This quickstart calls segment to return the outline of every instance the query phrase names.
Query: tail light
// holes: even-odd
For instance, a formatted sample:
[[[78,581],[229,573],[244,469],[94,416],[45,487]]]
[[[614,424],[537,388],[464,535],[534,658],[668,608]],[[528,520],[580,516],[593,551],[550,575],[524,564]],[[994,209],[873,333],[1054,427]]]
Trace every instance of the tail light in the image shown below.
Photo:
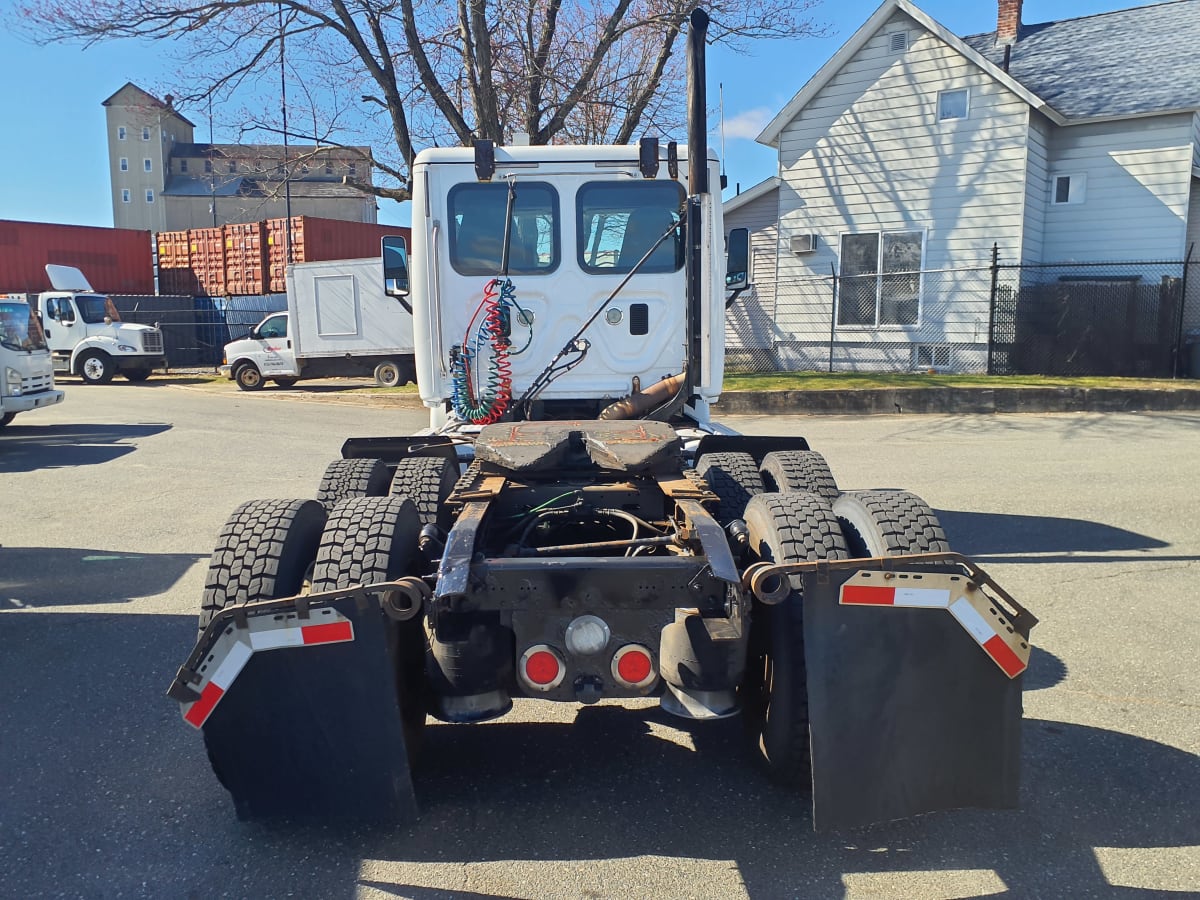
[[[563,681],[566,673],[566,664],[561,654],[551,646],[544,644],[537,644],[528,648],[520,659],[518,669],[521,680],[528,687],[535,691],[546,692],[553,690]]]
[[[626,689],[641,689],[653,684],[658,677],[652,654],[647,647],[637,644],[627,644],[619,649],[613,656],[611,668],[614,679]]]

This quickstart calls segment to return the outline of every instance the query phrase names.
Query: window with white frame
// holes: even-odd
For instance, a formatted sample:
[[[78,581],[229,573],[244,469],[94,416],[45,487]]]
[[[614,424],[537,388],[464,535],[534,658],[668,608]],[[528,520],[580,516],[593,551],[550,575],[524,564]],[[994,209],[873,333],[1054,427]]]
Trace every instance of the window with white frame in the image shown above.
[[[180,159],[180,173],[188,173],[188,161],[185,159]]]
[[[131,191],[128,189],[122,189],[122,201],[125,203],[131,203]]]
[[[119,159],[119,170],[123,172],[129,171],[129,163],[128,158],[123,157]]]
[[[842,326],[868,327],[917,325],[920,317],[921,275],[925,234],[921,231],[869,232],[843,235],[841,239],[840,270],[837,297],[837,325]]]
[[[1053,205],[1081,204],[1086,200],[1086,174],[1065,174],[1053,176],[1051,186],[1051,201]]]
[[[152,160],[149,158],[144,158],[144,171],[148,173],[152,171]]]
[[[143,126],[142,131],[142,141],[150,141],[150,128],[147,126]]]
[[[154,193],[153,189],[146,189],[145,195],[147,203],[154,203]]]
[[[938,121],[946,121],[967,118],[969,110],[969,89],[956,89],[943,91],[938,93],[937,110]]]
[[[117,132],[118,140],[124,141],[127,137],[127,129],[123,126],[118,126]]]

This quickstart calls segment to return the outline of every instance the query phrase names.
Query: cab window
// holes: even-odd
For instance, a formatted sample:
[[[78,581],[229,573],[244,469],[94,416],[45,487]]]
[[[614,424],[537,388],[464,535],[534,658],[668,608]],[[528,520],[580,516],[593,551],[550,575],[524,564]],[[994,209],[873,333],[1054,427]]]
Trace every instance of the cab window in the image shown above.
[[[502,183],[488,184],[471,183],[454,186],[448,196],[450,261],[458,274],[492,276],[502,274],[506,211],[510,186]],[[516,275],[544,274],[555,269],[560,259],[557,192],[548,184],[540,182],[518,182],[515,186],[515,196],[509,232],[508,273]]]
[[[287,337],[287,316],[274,316],[264,320],[259,329],[259,335],[261,338],[272,339],[283,338]]]
[[[653,251],[640,269],[639,273],[666,273],[678,271],[683,266],[684,248],[681,219],[685,196],[682,186],[672,181],[624,183],[608,181],[585,184],[577,195],[577,250],[580,267],[585,271],[602,274],[628,274],[653,247]],[[655,242],[665,235],[665,239],[655,247]]]
[[[115,307],[107,296],[77,294],[75,299],[79,308],[80,316],[85,323],[92,324],[99,324],[104,322],[106,317],[114,322],[120,321],[120,317]]]

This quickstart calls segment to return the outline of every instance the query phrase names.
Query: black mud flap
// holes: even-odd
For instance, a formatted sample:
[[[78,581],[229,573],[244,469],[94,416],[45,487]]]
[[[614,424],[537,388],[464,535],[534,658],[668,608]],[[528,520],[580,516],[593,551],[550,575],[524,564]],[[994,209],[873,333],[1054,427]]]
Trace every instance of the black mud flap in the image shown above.
[[[415,819],[417,812],[396,689],[396,676],[388,635],[388,622],[377,605],[361,607],[351,598],[323,604],[350,620],[354,639],[316,645],[306,643],[253,652],[203,723],[204,739],[215,774],[232,795],[239,819],[290,817],[404,824]]]
[[[1011,808],[1017,806],[1022,705],[1020,677],[1011,677],[948,609],[840,604],[841,586],[855,574],[849,570],[803,574],[804,631],[812,757],[814,826],[818,830],[839,829],[962,807]]]

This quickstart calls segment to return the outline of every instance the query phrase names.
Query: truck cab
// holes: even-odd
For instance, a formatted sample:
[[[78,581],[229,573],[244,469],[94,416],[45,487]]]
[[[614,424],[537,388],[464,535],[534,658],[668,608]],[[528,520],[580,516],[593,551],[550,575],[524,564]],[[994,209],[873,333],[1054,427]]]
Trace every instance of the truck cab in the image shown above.
[[[46,270],[54,290],[36,295],[37,311],[53,361],[55,373],[79,375],[85,383],[106,384],[119,372],[131,382],[145,381],[155,368],[166,368],[162,333],[157,327],[123,322],[109,297],[94,291],[78,268],[47,264]]]
[[[26,301],[15,297],[0,297],[0,427],[9,424],[18,413],[56,404],[63,400],[64,393],[54,387],[54,371],[46,341],[39,324]]]

